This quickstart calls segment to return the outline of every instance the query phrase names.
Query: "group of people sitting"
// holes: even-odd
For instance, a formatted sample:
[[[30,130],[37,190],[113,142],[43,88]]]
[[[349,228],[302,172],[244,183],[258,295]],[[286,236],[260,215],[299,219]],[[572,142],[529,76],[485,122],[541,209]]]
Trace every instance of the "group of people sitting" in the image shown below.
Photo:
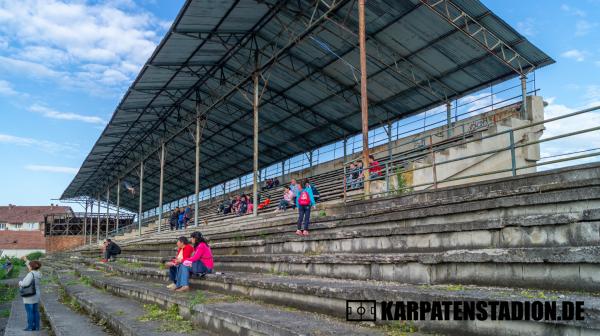
[[[252,195],[240,194],[242,195],[237,195],[234,199],[230,197],[226,197],[224,201],[219,205],[217,212],[219,214],[228,214],[232,213],[239,216],[253,213],[253,209],[254,205]],[[258,201],[259,203],[257,208],[259,211],[270,204],[270,199],[268,198],[261,202],[261,196],[258,192]]]
[[[170,289],[181,292],[190,291],[189,282],[190,276],[195,274],[201,277],[209,273],[213,273],[214,263],[212,252],[208,243],[201,232],[192,232],[189,242],[186,236],[179,237],[177,241],[177,256],[164,264],[169,269],[169,278],[172,283],[167,286]]]
[[[192,220],[193,216],[192,215],[192,211],[190,205],[184,209],[177,207],[172,211],[169,221],[170,229],[175,230],[187,229],[188,224]]]
[[[363,186],[365,170],[363,168],[363,164],[362,160],[358,160],[350,163],[346,178],[346,184],[348,189],[353,189],[362,188]],[[373,180],[381,178],[383,176],[381,164],[375,159],[373,155],[369,155],[369,167],[367,170],[369,174],[369,179]]]
[[[266,178],[265,184],[262,188],[263,191],[266,190],[272,189],[278,187],[280,184],[279,180],[276,178],[268,178],[267,180]]]

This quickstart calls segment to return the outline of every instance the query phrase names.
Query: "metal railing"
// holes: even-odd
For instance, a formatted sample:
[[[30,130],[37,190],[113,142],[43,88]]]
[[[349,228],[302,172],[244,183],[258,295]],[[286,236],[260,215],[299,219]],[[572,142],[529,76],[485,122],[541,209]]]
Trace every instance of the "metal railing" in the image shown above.
[[[445,131],[440,131],[415,140],[405,142],[393,148],[400,148],[416,141],[429,140],[427,145],[415,150],[404,151],[382,161],[381,176],[374,176],[374,180],[385,180],[385,191],[369,194],[375,196],[398,194],[404,194],[416,189],[422,190],[432,188],[437,189],[439,184],[502,174],[508,176],[516,176],[520,170],[544,169],[548,166],[585,160],[600,156],[600,147],[588,148],[578,148],[555,155],[541,156],[533,163],[519,166],[516,153],[518,149],[545,144],[566,139],[569,141],[578,135],[589,134],[597,136],[597,140],[600,144],[600,125],[595,126],[529,141],[523,140],[515,141],[515,133],[539,126],[546,128],[548,124],[559,122],[563,124],[576,123],[576,117],[600,111],[600,106],[598,106],[531,123],[490,134],[478,137],[470,138],[463,128],[462,136],[449,138],[450,141],[435,143],[432,137]],[[474,165],[469,166],[446,178],[438,179],[437,171],[446,165],[472,159],[483,158],[475,164],[500,153],[509,154],[510,158],[506,166],[492,170],[466,175],[460,174]],[[476,142],[505,136],[506,146],[472,154],[440,161],[436,160],[436,154]],[[348,166],[354,161],[347,161],[344,166],[344,201],[364,199],[362,180],[353,178]],[[431,181],[418,184],[407,185],[403,182],[405,174],[428,169],[431,173]],[[361,190],[359,194],[349,196],[349,190]],[[390,188],[390,180],[396,177],[396,186]],[[452,129],[463,127],[464,125],[455,125]],[[418,167],[414,167],[416,162],[421,163]],[[423,163],[428,159],[432,163]]]

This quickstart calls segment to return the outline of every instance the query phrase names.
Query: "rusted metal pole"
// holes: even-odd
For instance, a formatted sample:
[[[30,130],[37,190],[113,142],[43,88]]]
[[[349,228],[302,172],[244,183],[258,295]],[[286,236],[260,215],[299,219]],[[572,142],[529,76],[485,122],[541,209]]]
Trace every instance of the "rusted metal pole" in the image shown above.
[[[165,153],[165,143],[163,142],[161,146],[160,159],[160,167],[159,190],[159,202],[158,225],[158,233],[162,232],[161,231],[162,222],[163,208],[163,195],[164,175]]]
[[[117,236],[119,234],[120,214],[120,179],[117,179],[117,186],[116,205],[116,228],[115,230]]]
[[[452,120],[451,122],[452,117],[451,113],[452,107],[451,103],[449,100],[446,104],[447,120],[447,138],[450,138],[452,135],[452,128],[451,130],[452,124]]]
[[[200,135],[201,121],[199,111],[200,104],[196,104],[197,118],[196,122],[195,145],[195,180],[194,211],[194,225],[196,228],[199,224],[199,203],[200,181]]]
[[[110,193],[110,188],[107,188],[106,201],[106,229],[105,236],[107,240],[109,236],[109,211]]]
[[[97,197],[97,235],[97,239],[96,243],[99,243],[100,239],[100,229],[101,221],[100,214],[101,208],[100,203],[101,203],[100,199],[100,194],[98,194]]]
[[[83,228],[83,245],[86,245],[87,239],[87,222],[88,204],[88,200],[86,200],[85,205],[84,219]]]
[[[258,125],[259,121],[259,74],[256,70],[253,75],[254,88],[253,107],[253,172],[253,216],[257,216],[258,200],[258,175],[259,171],[258,162],[258,135],[259,129]]]
[[[365,198],[368,198],[370,193],[369,168],[369,154],[368,131],[368,102],[367,79],[366,52],[365,12],[365,0],[358,0],[359,26],[359,45],[360,49],[361,93],[361,106],[362,126],[363,156],[364,186],[364,192]]]
[[[142,228],[142,219],[143,197],[143,183],[144,167],[144,163],[142,160],[140,164],[139,186],[139,198],[138,219],[138,236],[141,236]]]

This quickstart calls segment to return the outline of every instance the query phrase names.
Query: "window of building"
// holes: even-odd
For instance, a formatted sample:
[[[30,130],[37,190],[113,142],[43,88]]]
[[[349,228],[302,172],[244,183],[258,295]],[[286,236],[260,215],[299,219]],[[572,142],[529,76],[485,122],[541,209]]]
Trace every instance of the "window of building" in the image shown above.
[[[7,228],[7,224],[5,223],[0,223],[0,230],[6,230]]]
[[[38,228],[38,223],[26,223],[26,229],[31,230],[37,230]]]
[[[13,228],[13,229],[18,230],[22,229],[23,226],[22,223],[14,223],[16,224],[12,224]]]

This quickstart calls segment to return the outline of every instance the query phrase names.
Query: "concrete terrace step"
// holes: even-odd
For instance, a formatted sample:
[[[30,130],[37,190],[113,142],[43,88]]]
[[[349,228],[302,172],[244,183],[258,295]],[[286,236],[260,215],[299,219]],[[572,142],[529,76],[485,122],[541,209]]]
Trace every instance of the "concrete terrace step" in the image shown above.
[[[89,314],[106,321],[109,326],[118,334],[124,336],[157,336],[161,335],[172,336],[180,335],[182,333],[162,331],[165,323],[171,324],[179,322],[175,321],[160,322],[158,321],[140,321],[146,314],[142,305],[139,301],[133,299],[114,296],[87,285],[80,284],[75,276],[60,270],[57,274],[60,285],[67,294],[75,299],[82,308]],[[196,329],[191,335],[196,335],[209,336],[214,334]]]
[[[108,275],[96,270],[78,268],[77,272],[88,279],[96,286],[109,291],[117,295],[143,301],[156,303],[162,306],[179,305],[179,310],[183,316],[190,319],[201,326],[212,329],[223,335],[351,335],[384,335],[379,330],[371,328],[361,328],[351,324],[341,322],[314,314],[290,310],[263,304],[259,304],[240,297],[234,297],[203,291],[201,295],[202,301],[196,298],[198,291],[193,291],[189,293],[175,293],[164,288],[164,284],[137,281],[112,275]]]
[[[48,320],[54,336],[106,336],[111,334],[98,325],[87,316],[79,314],[60,302],[59,295],[59,286],[51,283],[43,284],[41,302],[45,315]]]
[[[446,252],[365,254],[353,253],[321,254],[317,255],[305,254],[278,254],[215,256],[215,270],[222,272],[253,272],[298,275],[310,275],[333,278],[363,280],[391,281],[414,284],[459,284],[493,286],[515,286],[531,288],[573,290],[594,292],[600,290],[600,281],[596,278],[600,270],[600,247],[594,246],[581,247],[533,248],[480,249],[470,250],[454,250]],[[158,269],[164,258],[149,258],[142,256],[129,255],[119,259],[119,265],[151,268]]]
[[[514,288],[466,286],[412,285],[375,281],[342,280],[311,277],[235,272],[229,272],[225,274],[211,274],[202,279],[191,279],[192,286],[206,290],[247,296],[270,303],[289,306],[304,310],[319,312],[340,318],[345,315],[346,300],[410,301],[519,301],[554,300],[558,302],[564,301],[585,301],[584,321],[503,321],[499,324],[495,321],[479,321],[475,323],[467,323],[455,321],[416,321],[415,325],[424,332],[437,332],[466,335],[591,335],[600,334],[600,297],[593,295],[574,292],[545,292]],[[130,278],[149,279],[147,278],[165,279],[164,271],[143,268],[135,269],[103,264],[98,266]]]
[[[41,330],[36,332],[26,331],[22,330],[27,327],[27,318],[23,302],[21,297],[17,297],[11,304],[11,309],[10,316],[5,327],[4,336],[31,336],[29,335],[49,336],[48,327],[42,319],[41,323]]]

